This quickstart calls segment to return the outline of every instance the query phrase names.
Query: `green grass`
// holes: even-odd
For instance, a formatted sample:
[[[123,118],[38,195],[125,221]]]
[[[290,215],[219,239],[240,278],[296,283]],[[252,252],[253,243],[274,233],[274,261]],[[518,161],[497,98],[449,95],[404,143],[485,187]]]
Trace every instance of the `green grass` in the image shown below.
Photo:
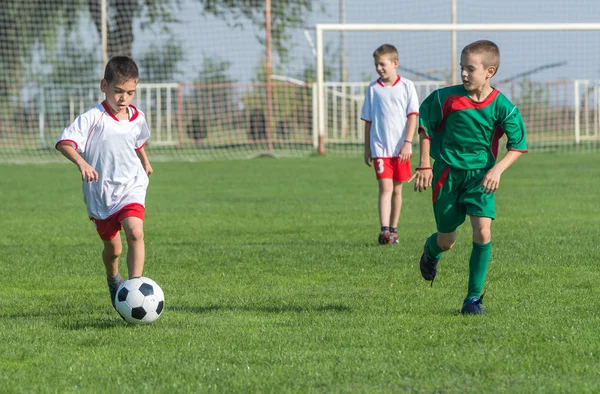
[[[110,305],[100,258],[101,243],[85,213],[77,170],[72,164],[0,165],[0,392],[275,392],[598,392],[600,304],[598,286],[600,168],[596,154],[526,154],[507,171],[497,194],[498,218],[492,226],[494,248],[485,290],[486,317],[463,317],[458,312],[466,292],[471,235],[468,223],[459,229],[456,248],[444,256],[433,288],[419,276],[418,261],[425,237],[435,230],[428,192],[419,195],[405,188],[399,247],[377,246],[377,187],[372,171],[358,159],[322,157],[193,163],[155,163],[147,200],[146,229],[147,264],[144,272],[164,288],[167,307],[154,325],[137,327],[124,324]]]

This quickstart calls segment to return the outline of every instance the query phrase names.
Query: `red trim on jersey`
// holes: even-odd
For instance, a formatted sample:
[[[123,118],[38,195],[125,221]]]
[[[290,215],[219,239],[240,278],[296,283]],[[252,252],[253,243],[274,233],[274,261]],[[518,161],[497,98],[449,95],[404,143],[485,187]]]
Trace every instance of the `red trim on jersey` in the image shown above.
[[[144,142],[144,144],[138,148],[135,148],[135,151],[139,151],[140,150],[145,146],[146,142]]]
[[[61,140],[56,143],[55,145],[55,149],[57,149],[58,145],[63,142],[68,142],[74,145],[74,149],[78,150],[78,145],[74,140],[64,139],[66,140]]]
[[[361,117],[360,119],[363,121],[370,123],[372,123],[372,121],[367,120]]]
[[[398,74],[397,77],[395,81],[391,86],[393,87],[394,86],[400,81],[401,78]],[[382,81],[380,77],[377,81],[377,82],[380,86],[385,87],[385,85]]]
[[[135,111],[129,120],[131,122],[135,120],[139,115],[139,111],[134,105],[130,104],[129,107],[130,107]]]
[[[492,138],[491,148],[494,158],[497,158],[498,155],[499,143],[500,138],[504,135],[504,132],[501,126],[498,126],[496,129],[494,134]]]
[[[450,169],[450,166],[447,166],[436,183],[434,189],[432,193],[432,202],[435,203],[437,199],[439,193],[441,189],[445,183],[448,177]]]
[[[105,99],[102,103],[102,105],[107,113],[116,121],[120,121],[112,112],[111,110],[106,103]],[[129,120],[130,122],[135,120],[138,116],[139,115],[139,111],[136,107],[131,104],[128,106],[130,107],[134,110],[133,114]]]
[[[412,112],[408,114],[407,115],[407,116],[414,115],[419,115],[419,112]]]
[[[522,150],[512,149],[508,149],[508,151],[514,151],[523,153],[527,153],[529,151],[527,150]]]
[[[467,96],[457,95],[452,95],[447,98],[444,102],[442,111],[443,113],[443,118],[445,118],[451,113],[457,111],[471,109],[481,109],[486,107],[494,101],[500,92],[494,88],[490,94],[481,102],[476,102]]]
[[[110,109],[106,103],[106,100],[105,100],[101,103],[105,110],[114,120],[119,121],[119,119],[112,113]]]

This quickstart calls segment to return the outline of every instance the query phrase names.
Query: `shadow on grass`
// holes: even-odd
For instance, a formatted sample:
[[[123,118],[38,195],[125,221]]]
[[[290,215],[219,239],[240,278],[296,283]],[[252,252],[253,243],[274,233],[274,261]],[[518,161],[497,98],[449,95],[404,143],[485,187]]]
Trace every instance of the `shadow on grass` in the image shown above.
[[[119,326],[124,326],[122,319],[101,319],[103,320],[95,319],[88,318],[86,319],[77,319],[66,322],[61,324],[62,328],[70,330],[79,330],[94,329],[98,330],[109,329]]]
[[[290,312],[295,313],[313,312],[324,313],[330,312],[337,313],[351,312],[351,308],[347,306],[339,304],[330,304],[319,306],[314,306],[284,305],[262,306],[246,306],[224,305],[214,305],[202,306],[184,306],[178,305],[167,307],[167,311],[179,312],[200,313],[198,314],[220,311],[236,311],[249,312],[280,313],[286,313]]]

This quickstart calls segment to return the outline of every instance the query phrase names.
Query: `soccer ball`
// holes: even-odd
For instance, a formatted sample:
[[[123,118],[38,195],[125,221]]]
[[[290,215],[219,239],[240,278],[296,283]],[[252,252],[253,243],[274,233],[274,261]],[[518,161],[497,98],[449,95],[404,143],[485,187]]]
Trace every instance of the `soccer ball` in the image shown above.
[[[161,288],[156,282],[149,278],[143,276],[130,279],[122,283],[118,288],[115,299],[115,308],[124,320],[133,324],[149,324],[155,322],[161,314],[164,308],[164,294]]]

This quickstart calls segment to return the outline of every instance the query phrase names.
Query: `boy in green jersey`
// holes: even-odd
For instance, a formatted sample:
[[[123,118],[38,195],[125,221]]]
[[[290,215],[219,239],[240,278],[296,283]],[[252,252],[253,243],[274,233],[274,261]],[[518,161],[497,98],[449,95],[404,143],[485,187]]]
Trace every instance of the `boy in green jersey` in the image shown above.
[[[420,262],[420,268],[423,278],[433,282],[442,253],[452,248],[456,240],[456,230],[469,215],[473,231],[473,243],[469,266],[468,291],[461,310],[462,314],[486,314],[481,306],[482,298],[481,294],[491,254],[491,224],[495,216],[494,192],[498,189],[501,175],[522,153],[527,152],[524,123],[518,109],[501,93],[489,84],[498,69],[500,60],[498,45],[490,41],[480,40],[467,45],[461,52],[461,74],[462,84],[439,89],[430,94],[422,103],[419,111],[420,163],[416,169],[414,190],[420,192],[433,185],[432,199],[437,231],[426,240]],[[507,152],[502,159],[496,162],[499,140],[503,135],[507,136]],[[430,157],[434,159],[433,168],[430,163]]]

